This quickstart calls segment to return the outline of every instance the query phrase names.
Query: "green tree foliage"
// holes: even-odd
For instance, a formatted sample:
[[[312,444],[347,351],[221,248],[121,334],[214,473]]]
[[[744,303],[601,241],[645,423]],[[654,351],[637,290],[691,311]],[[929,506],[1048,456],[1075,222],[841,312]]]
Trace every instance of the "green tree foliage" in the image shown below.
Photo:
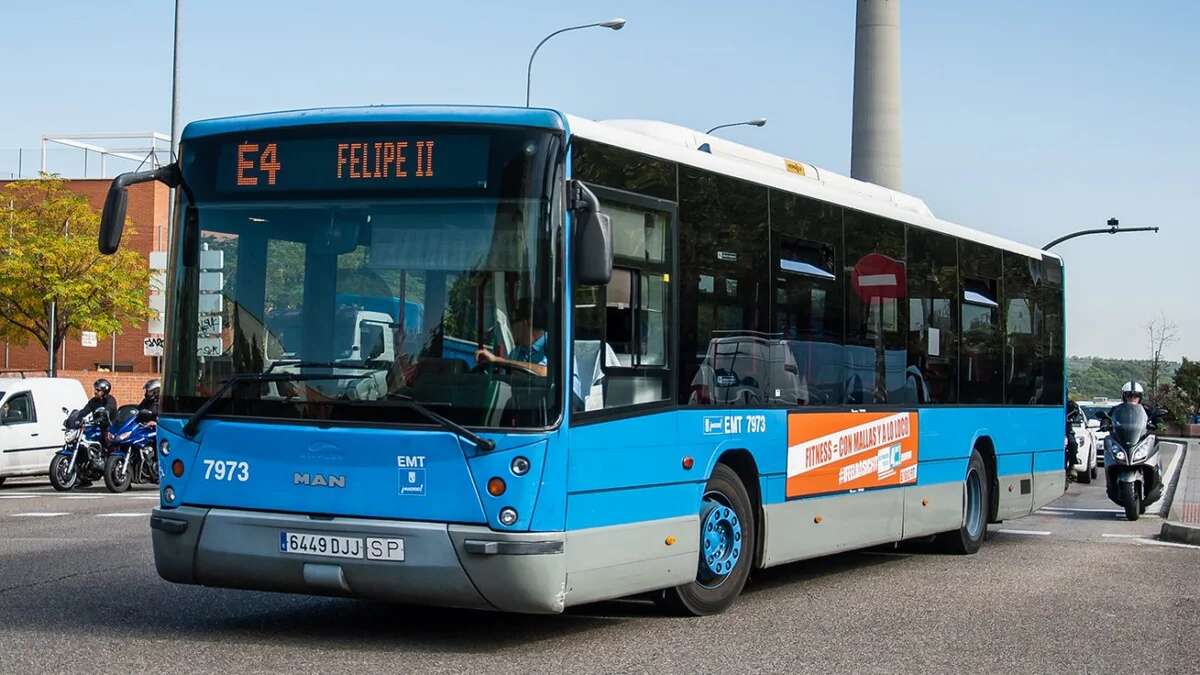
[[[1194,415],[1200,414],[1200,361],[1190,360],[1185,357],[1175,373],[1174,378],[1174,385],[1180,389],[1187,397],[1192,405],[1190,412]]]
[[[1068,362],[1068,384],[1069,396],[1074,400],[1087,400],[1099,397],[1119,398],[1121,387],[1125,382],[1132,380],[1140,382],[1149,389],[1150,373],[1153,363],[1148,360],[1105,359],[1088,357],[1069,357]],[[1170,377],[1175,371],[1179,364],[1174,362],[1165,362],[1161,364],[1163,376]]]
[[[1171,383],[1164,383],[1154,390],[1151,400],[1154,405],[1167,409],[1166,421],[1172,426],[1178,428],[1189,423],[1194,404],[1186,392]]]
[[[45,348],[50,349],[50,303],[57,302],[54,348],[60,347],[68,335],[87,330],[103,334],[115,333],[150,316],[148,304],[149,275],[148,262],[139,253],[127,249],[109,257],[97,253],[99,218],[84,197],[71,191],[66,180],[45,173],[40,179],[10,182],[0,194],[0,338],[23,345],[32,337]]]

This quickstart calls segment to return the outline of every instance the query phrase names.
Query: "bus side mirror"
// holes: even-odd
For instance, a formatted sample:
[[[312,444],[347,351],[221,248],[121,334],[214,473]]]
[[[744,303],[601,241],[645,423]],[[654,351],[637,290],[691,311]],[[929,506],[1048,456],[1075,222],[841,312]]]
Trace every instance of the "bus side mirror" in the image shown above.
[[[613,265],[613,251],[611,227],[611,221],[608,215],[601,213],[598,199],[582,182],[573,181],[571,185],[573,195],[575,231],[574,236],[574,264],[575,282],[580,285],[605,285],[611,280]]]
[[[127,190],[130,185],[158,180],[173,188],[179,184],[178,166],[174,163],[151,171],[123,173],[114,178],[110,185],[102,212],[98,242],[98,249],[101,254],[110,255],[116,252],[119,247],[125,223],[128,197]]]

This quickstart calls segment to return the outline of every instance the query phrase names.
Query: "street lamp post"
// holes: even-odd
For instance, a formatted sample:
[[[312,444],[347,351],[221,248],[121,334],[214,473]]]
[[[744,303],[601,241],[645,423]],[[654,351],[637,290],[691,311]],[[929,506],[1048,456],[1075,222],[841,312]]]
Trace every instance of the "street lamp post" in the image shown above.
[[[755,118],[755,119],[744,121],[717,125],[711,128],[704,133],[711,134],[717,130],[730,127],[743,126],[763,127],[767,122],[767,118]]]
[[[1119,220],[1115,218],[1110,218],[1107,222],[1108,228],[1086,229],[1070,233],[1054,240],[1043,246],[1041,250],[1048,250],[1058,244],[1077,237],[1094,234],[1116,234],[1151,231],[1157,233],[1160,229],[1156,227],[1121,228],[1119,225]]]
[[[582,25],[568,27],[557,30],[548,35],[539,42],[531,54],[528,64],[527,71],[527,87],[525,107],[530,107],[531,78],[533,61],[540,48],[549,40],[555,36],[565,32],[589,28],[598,27],[608,28],[612,30],[620,30],[626,24],[626,20],[618,17],[607,21],[593,23]]]

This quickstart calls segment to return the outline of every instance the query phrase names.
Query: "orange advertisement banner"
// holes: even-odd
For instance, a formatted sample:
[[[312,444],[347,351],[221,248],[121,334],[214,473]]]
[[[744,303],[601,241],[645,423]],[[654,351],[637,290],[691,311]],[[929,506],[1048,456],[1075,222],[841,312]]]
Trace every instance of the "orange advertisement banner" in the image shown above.
[[[918,444],[917,415],[914,411],[898,413],[805,413],[788,415],[788,447],[786,496],[790,498],[912,484],[917,481]]]

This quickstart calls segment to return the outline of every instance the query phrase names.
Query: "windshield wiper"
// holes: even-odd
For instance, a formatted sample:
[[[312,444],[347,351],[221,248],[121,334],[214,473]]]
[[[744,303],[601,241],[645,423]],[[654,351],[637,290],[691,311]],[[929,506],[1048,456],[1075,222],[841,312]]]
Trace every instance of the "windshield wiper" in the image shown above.
[[[480,436],[463,426],[427,408],[408,395],[396,393],[390,393],[385,397],[389,400],[396,400],[404,402],[406,406],[458,436],[470,442],[482,451],[489,452],[495,448],[495,441]]]
[[[266,383],[273,382],[292,382],[297,381],[320,380],[362,379],[371,376],[367,374],[360,374],[348,375],[344,374],[312,373],[271,373],[269,369],[260,373],[239,373],[233,375],[192,414],[182,428],[183,434],[189,438],[194,437],[200,422],[210,411],[236,385],[248,382]]]

